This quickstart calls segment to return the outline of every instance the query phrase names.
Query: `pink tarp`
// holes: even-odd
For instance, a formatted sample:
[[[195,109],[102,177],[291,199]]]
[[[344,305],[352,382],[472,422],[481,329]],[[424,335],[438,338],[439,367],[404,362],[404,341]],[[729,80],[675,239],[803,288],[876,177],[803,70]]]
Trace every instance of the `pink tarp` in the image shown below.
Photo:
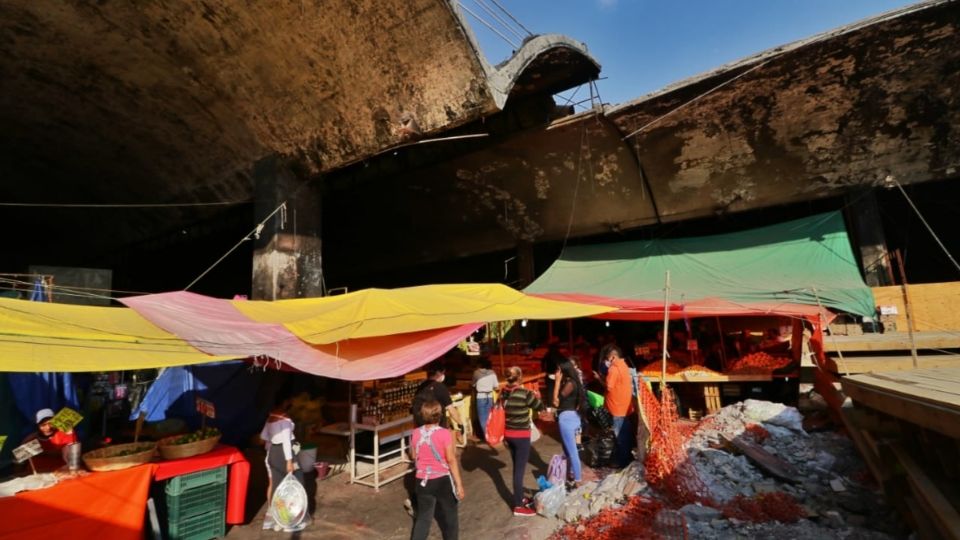
[[[228,301],[185,292],[167,293],[124,298],[120,301],[154,324],[186,341],[203,352],[213,355],[243,357],[267,357],[300,371],[316,375],[348,380],[368,380],[403,375],[442,355],[480,327],[479,323],[439,329],[371,338],[345,340],[336,344],[312,346],[301,340],[282,325],[252,321],[240,312]]]

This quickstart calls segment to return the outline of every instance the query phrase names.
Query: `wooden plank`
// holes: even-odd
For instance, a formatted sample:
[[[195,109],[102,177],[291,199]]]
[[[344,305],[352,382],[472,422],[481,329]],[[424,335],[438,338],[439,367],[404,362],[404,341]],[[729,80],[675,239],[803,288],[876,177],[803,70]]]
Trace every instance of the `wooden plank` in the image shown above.
[[[936,485],[913,460],[909,453],[897,444],[892,444],[891,448],[907,476],[908,482],[919,503],[932,518],[939,531],[945,538],[960,539],[960,514],[944,495]]]
[[[740,437],[735,437],[731,438],[724,434],[720,434],[723,438],[766,472],[780,479],[793,483],[798,483],[799,474],[795,468],[791,464],[780,458],[769,453],[760,446],[745,440]]]
[[[936,376],[932,374],[925,374],[906,371],[903,372],[899,381],[905,384],[915,384],[921,388],[930,389],[946,393],[960,396],[960,381],[956,381]]]
[[[843,378],[842,383],[844,393],[858,403],[903,420],[941,433],[954,438],[960,438],[960,411],[937,405],[930,402],[892,393],[878,388],[855,384],[848,378]]]
[[[912,284],[907,286],[908,292],[913,310],[913,317],[916,329],[921,332],[943,330],[960,330],[960,312],[955,308],[960,301],[960,282],[945,282],[926,284]],[[898,311],[896,318],[896,324],[898,328],[907,329],[906,313],[900,286],[889,286],[872,288],[877,306],[896,306]]]
[[[960,412],[960,395],[950,392],[941,391],[910,381],[904,381],[879,373],[870,373],[844,377],[844,380],[850,379],[852,383],[884,390],[891,394],[901,395],[905,397],[936,404],[947,408],[956,409]]]
[[[909,335],[905,333],[888,333],[884,334],[865,334],[861,336],[829,336],[824,339],[823,348],[826,353],[844,352],[909,351],[911,347]],[[952,331],[930,331],[914,333],[918,349],[955,349],[960,348],[960,333]]]
[[[833,356],[827,356],[825,368],[835,373],[848,373],[853,374],[880,371],[897,371],[914,369],[912,357],[908,355],[888,356],[852,356],[846,355],[842,360]],[[918,359],[918,365],[920,369],[960,367],[960,355],[932,355],[924,356],[920,355]]]

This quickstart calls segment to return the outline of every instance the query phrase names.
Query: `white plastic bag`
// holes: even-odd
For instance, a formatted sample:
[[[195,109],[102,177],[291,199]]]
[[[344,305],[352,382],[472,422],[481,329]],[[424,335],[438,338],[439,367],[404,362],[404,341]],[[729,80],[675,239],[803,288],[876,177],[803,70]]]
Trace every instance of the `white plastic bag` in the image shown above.
[[[539,429],[535,424],[532,419],[530,422],[530,433],[531,431],[530,439],[531,443],[538,441],[541,437],[541,433]]]
[[[292,473],[288,473],[275,491],[271,500],[269,510],[276,524],[288,529],[298,526],[306,518],[308,507],[308,498],[305,489]]]
[[[557,513],[563,505],[566,498],[566,492],[564,484],[560,483],[538,493],[534,496],[534,502],[537,513],[549,518],[557,514]]]

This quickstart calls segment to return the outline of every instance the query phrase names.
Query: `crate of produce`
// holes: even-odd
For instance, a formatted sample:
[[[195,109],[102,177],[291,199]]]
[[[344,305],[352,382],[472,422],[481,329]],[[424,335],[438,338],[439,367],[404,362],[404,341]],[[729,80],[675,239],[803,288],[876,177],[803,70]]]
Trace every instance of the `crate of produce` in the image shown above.
[[[216,468],[179,476],[169,479],[165,486],[165,491],[167,495],[179,495],[191,489],[212,484],[218,485],[221,484],[225,485],[227,481],[227,466],[224,466]]]

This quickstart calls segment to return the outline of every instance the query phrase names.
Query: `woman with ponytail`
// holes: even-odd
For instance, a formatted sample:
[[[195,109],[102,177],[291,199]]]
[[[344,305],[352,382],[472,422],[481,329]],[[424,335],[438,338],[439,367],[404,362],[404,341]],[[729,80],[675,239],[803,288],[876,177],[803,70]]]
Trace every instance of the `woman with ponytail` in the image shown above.
[[[520,383],[522,376],[522,370],[515,366],[507,369],[506,386],[502,391],[500,399],[503,404],[506,420],[504,436],[506,444],[510,451],[514,469],[513,480],[513,512],[515,516],[535,516],[536,512],[529,507],[530,500],[523,497],[523,481],[531,447],[531,411],[537,412],[544,409],[544,405],[535,393],[522,387]]]

